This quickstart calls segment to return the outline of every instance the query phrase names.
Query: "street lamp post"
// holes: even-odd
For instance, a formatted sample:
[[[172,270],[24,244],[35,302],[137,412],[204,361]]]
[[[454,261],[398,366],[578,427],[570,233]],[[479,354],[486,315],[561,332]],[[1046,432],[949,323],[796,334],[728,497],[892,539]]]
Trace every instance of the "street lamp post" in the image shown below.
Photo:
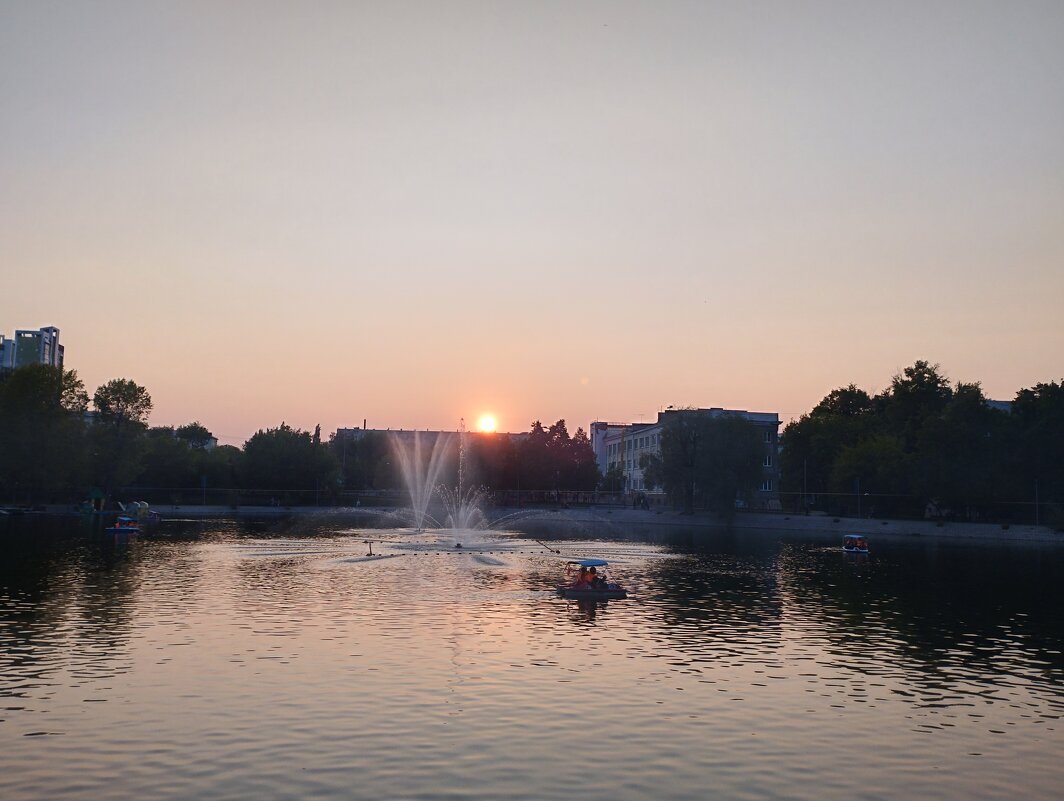
[[[809,508],[807,486],[807,457],[803,459],[803,486],[802,507],[805,513],[808,514]]]

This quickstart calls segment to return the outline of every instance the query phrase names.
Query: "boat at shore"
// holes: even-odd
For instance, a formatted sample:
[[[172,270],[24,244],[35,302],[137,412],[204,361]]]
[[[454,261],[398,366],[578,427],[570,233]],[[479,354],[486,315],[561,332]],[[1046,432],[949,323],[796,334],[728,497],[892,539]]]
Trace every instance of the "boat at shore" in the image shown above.
[[[119,515],[114,524],[105,528],[104,531],[118,535],[134,535],[140,533],[140,526],[134,518],[124,515]]]
[[[605,571],[608,561],[600,559],[580,559],[566,562],[566,576],[572,579],[570,583],[556,587],[557,593],[566,599],[585,600],[607,600],[627,598],[627,591],[620,585],[607,579]]]
[[[844,552],[856,554],[869,554],[869,549],[867,539],[864,535],[851,534],[844,535],[842,547]]]

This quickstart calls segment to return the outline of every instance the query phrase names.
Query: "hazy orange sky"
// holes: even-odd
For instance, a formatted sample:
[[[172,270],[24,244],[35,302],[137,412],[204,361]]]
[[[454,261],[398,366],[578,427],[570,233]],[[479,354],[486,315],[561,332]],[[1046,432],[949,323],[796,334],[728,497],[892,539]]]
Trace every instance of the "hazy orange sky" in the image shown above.
[[[1022,387],[1064,377],[1064,3],[1056,2],[508,3],[0,2],[0,331],[59,326],[68,362],[91,390],[109,378],[128,377],[150,389],[156,426],[199,420],[230,445],[279,422],[329,433],[339,426],[453,428],[491,410],[505,431],[566,417],[571,431],[593,419],[648,420],[667,404],[777,411],[784,420],[807,411],[833,388],[853,382],[874,392],[917,358],[939,363],[952,380],[981,381],[990,397],[1009,399]]]

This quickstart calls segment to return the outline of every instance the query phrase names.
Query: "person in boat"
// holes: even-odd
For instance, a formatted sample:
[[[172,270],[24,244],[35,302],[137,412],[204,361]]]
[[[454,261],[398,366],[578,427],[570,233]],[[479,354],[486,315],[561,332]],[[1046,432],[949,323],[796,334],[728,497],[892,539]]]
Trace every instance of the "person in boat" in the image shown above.
[[[582,588],[590,590],[595,588],[596,584],[597,574],[596,568],[593,566],[584,571]]]
[[[597,569],[593,566],[589,568],[587,575],[587,587],[590,589],[598,589],[605,583],[597,574]]]
[[[578,574],[572,586],[574,589],[585,589],[589,584],[588,571],[586,567],[581,566]]]

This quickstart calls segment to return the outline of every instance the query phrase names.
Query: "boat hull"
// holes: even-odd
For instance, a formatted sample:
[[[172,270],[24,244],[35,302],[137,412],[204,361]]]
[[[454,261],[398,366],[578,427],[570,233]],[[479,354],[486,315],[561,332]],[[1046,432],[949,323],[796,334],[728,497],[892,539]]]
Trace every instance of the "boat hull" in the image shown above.
[[[556,588],[559,595],[568,599],[585,600],[599,600],[622,599],[627,598],[627,592],[623,589],[577,589],[569,587],[561,586]]]

